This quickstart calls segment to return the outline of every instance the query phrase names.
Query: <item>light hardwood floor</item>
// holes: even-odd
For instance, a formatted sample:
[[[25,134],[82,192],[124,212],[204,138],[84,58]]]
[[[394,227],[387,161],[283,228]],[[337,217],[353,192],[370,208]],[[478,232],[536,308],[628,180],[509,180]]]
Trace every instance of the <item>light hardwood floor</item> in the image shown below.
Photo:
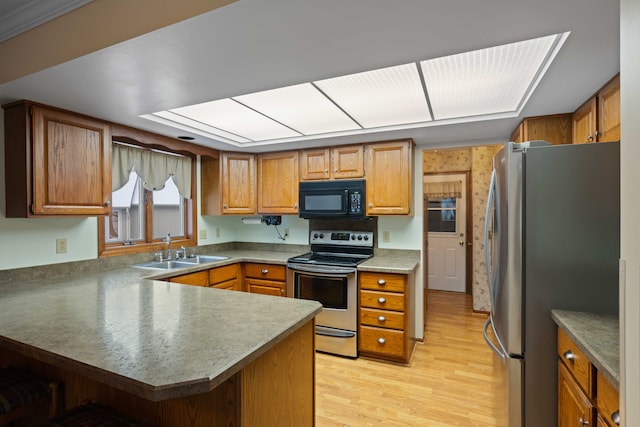
[[[316,427],[343,426],[357,427],[364,426],[467,426],[482,427],[495,426],[493,388],[495,384],[493,355],[483,340],[482,327],[488,315],[471,312],[471,297],[460,294],[432,291],[428,296],[427,325],[424,344],[418,343],[410,367],[402,366],[360,358],[355,360],[317,353],[316,364]]]

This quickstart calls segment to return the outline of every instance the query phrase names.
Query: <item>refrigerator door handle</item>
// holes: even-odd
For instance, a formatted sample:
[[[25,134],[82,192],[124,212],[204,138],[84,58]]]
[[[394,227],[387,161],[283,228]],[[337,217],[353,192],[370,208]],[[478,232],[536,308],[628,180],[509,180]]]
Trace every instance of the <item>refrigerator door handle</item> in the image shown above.
[[[507,354],[495,331],[492,320],[491,316],[489,316],[485,323],[483,332],[485,340],[488,345],[503,361],[507,359]],[[487,332],[489,325],[491,325],[497,340],[500,347],[496,346],[489,337]]]
[[[497,274],[495,280],[492,272],[492,259],[489,258],[489,228],[491,220],[491,209],[494,204],[496,204],[496,211],[494,211],[494,216],[499,214],[497,210],[499,207],[496,202],[496,170],[493,168],[490,183],[485,216],[484,239],[484,247],[485,265],[487,277],[490,299],[491,297],[491,306],[494,310],[496,303],[496,293],[495,291]],[[494,230],[492,238],[500,238],[500,234],[496,235],[495,230]],[[498,249],[498,254],[492,254],[494,257],[497,256],[497,262],[499,262],[499,247]],[[499,220],[499,217],[496,217],[496,224]]]

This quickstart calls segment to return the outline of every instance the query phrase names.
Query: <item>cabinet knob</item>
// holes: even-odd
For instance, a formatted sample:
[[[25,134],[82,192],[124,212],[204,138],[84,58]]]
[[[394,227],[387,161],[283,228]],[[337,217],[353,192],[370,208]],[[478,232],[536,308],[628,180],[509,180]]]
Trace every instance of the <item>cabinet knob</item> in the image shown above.
[[[621,418],[620,417],[619,411],[615,411],[615,412],[611,414],[611,419],[615,425],[620,425]]]
[[[296,203],[292,206],[296,209],[298,208],[298,207],[297,203]]]
[[[262,269],[261,272],[262,274],[266,274],[268,273],[268,269]]]
[[[281,289],[280,291],[281,295],[284,295],[285,292],[284,289]]]
[[[580,424],[578,425],[583,426],[587,426],[589,425],[589,421],[585,421],[582,416],[581,418],[580,416],[579,422]]]
[[[227,204],[223,204],[223,208],[226,209],[228,208],[228,205]]]
[[[111,204],[111,202],[109,201],[105,201],[104,204],[105,207],[109,207]]]
[[[384,338],[381,337],[377,339],[378,344],[383,345],[387,342],[386,341]]]
[[[386,284],[386,280],[382,279],[379,279],[377,282],[377,284],[381,286],[385,286]]]
[[[386,320],[385,316],[381,316],[383,315],[379,316],[378,316],[377,320],[380,322],[385,322]]]
[[[338,169],[334,169],[334,173],[337,173],[338,171]]]
[[[329,171],[330,170],[326,169],[325,168],[324,173],[328,173]]]
[[[368,207],[371,208],[373,207],[372,203],[368,203]]]
[[[567,350],[567,351],[563,353],[563,357],[568,360],[572,362],[573,363],[575,359],[575,355],[571,350]]]
[[[592,135],[588,135],[587,140],[590,142],[592,142],[594,139]]]
[[[386,299],[384,297],[380,297],[377,299],[378,303],[383,304],[387,303],[386,302]]]

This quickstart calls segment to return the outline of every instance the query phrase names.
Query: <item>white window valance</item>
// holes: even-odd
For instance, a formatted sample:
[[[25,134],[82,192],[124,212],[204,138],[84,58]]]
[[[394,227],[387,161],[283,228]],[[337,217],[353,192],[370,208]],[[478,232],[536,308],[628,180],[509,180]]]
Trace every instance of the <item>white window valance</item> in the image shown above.
[[[132,147],[114,143],[112,143],[112,192],[120,189],[127,183],[131,170],[135,171],[142,180],[144,188],[151,191],[164,189],[166,180],[171,177],[181,195],[186,198],[191,198],[191,168],[192,160],[188,157]]]
[[[458,198],[462,197],[462,181],[450,181],[448,182],[424,182],[424,192],[427,197],[431,199],[446,198]]]

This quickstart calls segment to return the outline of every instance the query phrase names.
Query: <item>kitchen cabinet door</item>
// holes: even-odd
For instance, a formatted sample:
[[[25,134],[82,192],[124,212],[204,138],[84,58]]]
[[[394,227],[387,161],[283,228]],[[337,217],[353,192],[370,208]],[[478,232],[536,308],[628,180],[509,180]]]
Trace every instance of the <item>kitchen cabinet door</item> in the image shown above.
[[[413,140],[400,141],[368,145],[366,159],[366,200],[367,206],[366,215],[370,216],[383,215],[406,215],[411,213],[412,200],[413,152]]]
[[[364,145],[354,145],[352,146],[340,146],[332,148],[332,176],[336,179],[352,179],[364,177]]]
[[[559,360],[558,365],[558,427],[573,427],[581,425],[595,425],[595,411],[593,406],[589,400],[580,389],[563,363]]]
[[[298,209],[299,159],[297,151],[289,151],[287,152],[263,153],[258,155],[258,213],[263,214],[298,214]]]
[[[215,268],[209,270],[209,279],[208,283],[210,287],[240,291],[242,290],[240,275],[240,264],[237,263]]]
[[[209,275],[208,271],[197,271],[199,272],[190,273],[172,277],[168,280],[171,282],[197,286],[201,286],[205,287],[209,286]]]
[[[202,156],[201,161],[201,185],[202,215],[251,215],[256,213],[256,163],[255,154],[222,152],[219,159]]]
[[[525,118],[512,135],[512,142],[523,142],[537,140],[543,140],[555,145],[568,144],[572,144],[572,113],[560,114]]]
[[[86,216],[107,215],[110,211],[111,183],[111,136],[110,127],[107,123],[84,116],[27,102],[19,102],[5,106],[5,172],[9,182],[17,184],[6,187],[7,217],[20,217],[54,215],[59,216]]]
[[[300,151],[300,181],[322,180],[329,179],[331,175],[330,170],[331,151],[328,147],[324,149],[312,149]]]
[[[620,84],[619,75],[617,75],[602,89],[598,92],[598,142],[610,142],[620,140]]]
[[[586,143],[591,142],[595,142],[597,137],[596,130],[597,99],[595,96],[590,99],[573,114],[572,119],[572,138],[574,144]]]

